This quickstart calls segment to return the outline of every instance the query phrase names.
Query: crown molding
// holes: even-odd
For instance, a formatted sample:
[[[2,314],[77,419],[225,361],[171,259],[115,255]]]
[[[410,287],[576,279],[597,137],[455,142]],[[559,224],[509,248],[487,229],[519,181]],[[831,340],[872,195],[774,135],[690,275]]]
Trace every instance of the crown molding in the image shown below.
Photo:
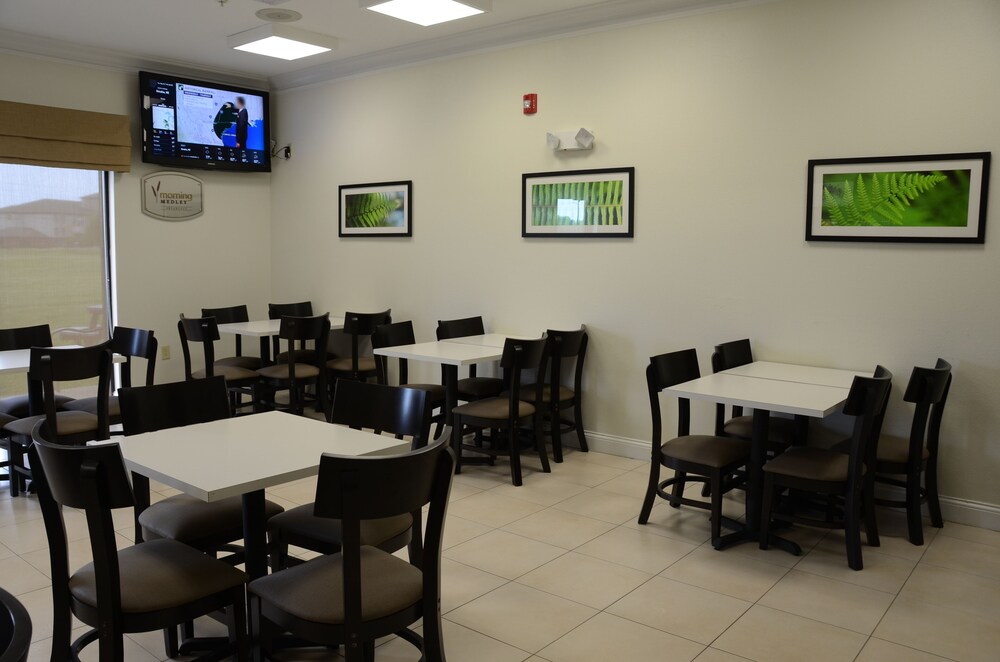
[[[149,58],[115,50],[99,48],[4,29],[0,28],[0,53],[7,53],[20,56],[68,62],[81,66],[132,73],[142,70],[148,70],[181,76],[188,76],[209,82],[245,86],[267,90],[271,85],[266,77],[256,76],[240,71],[222,69],[179,60]]]

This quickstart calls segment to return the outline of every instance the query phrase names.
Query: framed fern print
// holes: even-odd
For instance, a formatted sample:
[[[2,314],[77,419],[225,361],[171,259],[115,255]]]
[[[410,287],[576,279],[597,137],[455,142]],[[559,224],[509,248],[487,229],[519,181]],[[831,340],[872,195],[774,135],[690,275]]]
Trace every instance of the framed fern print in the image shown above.
[[[339,237],[412,237],[412,181],[391,182],[353,185],[340,185],[339,190]]]
[[[634,236],[634,168],[601,169],[524,174],[522,180],[522,237],[613,237],[630,238]]]
[[[806,241],[870,241],[895,242],[984,243],[991,153],[971,153],[851,159],[810,160],[809,166]]]

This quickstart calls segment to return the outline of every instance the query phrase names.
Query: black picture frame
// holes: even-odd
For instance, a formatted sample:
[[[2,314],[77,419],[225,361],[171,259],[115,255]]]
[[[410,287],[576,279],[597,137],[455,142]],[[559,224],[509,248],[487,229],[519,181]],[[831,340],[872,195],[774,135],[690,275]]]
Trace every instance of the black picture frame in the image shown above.
[[[413,180],[399,181],[344,185],[339,186],[338,205],[338,236],[344,238],[364,237],[369,238],[412,237]],[[401,220],[401,224],[383,225],[388,219]],[[356,205],[371,205],[365,209]]]
[[[806,241],[984,244],[991,152],[960,153],[809,160],[808,167]],[[931,216],[940,220],[936,222],[926,222]]]
[[[634,238],[635,167],[623,167],[564,171],[528,173],[522,175],[522,213],[521,236],[525,238]],[[608,202],[597,205],[589,203],[600,195]]]

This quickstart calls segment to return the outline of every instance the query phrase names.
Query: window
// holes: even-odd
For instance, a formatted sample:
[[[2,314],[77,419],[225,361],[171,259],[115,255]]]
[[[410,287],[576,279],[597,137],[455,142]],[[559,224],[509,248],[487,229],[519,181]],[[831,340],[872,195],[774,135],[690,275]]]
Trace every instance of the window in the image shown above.
[[[109,177],[102,171],[0,164],[0,327],[7,328],[49,323],[55,345],[92,345],[108,339],[111,314],[111,288],[109,254]],[[0,394],[7,395],[25,391],[24,375],[0,376]]]

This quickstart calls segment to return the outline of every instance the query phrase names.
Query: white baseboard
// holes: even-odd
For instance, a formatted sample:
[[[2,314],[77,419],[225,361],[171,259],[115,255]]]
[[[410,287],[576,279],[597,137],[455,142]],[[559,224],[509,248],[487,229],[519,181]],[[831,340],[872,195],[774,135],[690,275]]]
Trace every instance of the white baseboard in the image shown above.
[[[943,518],[947,521],[996,531],[1000,531],[1000,505],[941,495],[940,500]],[[589,431],[585,431],[589,447],[592,451],[641,460],[648,460],[650,456],[650,445],[648,441]],[[902,492],[900,488],[886,487],[886,498],[902,499]]]

